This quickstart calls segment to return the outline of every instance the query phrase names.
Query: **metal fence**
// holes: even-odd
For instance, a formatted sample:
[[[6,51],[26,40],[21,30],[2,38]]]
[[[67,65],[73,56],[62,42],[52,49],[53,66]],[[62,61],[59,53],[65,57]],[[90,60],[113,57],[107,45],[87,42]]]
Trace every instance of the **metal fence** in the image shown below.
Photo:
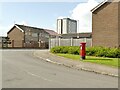
[[[86,46],[88,47],[92,46],[92,38],[81,38],[77,39],[71,38],[67,39],[61,38],[50,38],[49,41],[49,48],[51,48],[57,46],[80,46],[81,41],[82,42],[86,42]]]

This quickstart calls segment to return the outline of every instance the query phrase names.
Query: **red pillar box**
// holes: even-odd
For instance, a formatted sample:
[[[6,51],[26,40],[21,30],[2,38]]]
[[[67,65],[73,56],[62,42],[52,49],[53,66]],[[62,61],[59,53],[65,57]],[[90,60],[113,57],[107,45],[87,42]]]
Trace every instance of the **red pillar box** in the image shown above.
[[[82,60],[84,60],[86,55],[86,52],[85,47],[86,49],[86,43],[82,42],[84,43],[80,43],[80,55]]]

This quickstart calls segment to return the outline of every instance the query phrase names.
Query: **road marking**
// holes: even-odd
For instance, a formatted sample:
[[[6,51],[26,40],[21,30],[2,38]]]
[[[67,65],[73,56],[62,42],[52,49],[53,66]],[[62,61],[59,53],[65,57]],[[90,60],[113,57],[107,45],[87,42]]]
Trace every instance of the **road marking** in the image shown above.
[[[62,65],[62,63],[59,63],[52,60],[41,57],[40,56],[35,54],[34,52],[33,54],[34,56],[46,61],[54,64]]]
[[[49,59],[45,59],[47,62],[55,63],[57,63]]]
[[[51,60],[49,59],[45,59],[49,62],[51,62]]]
[[[45,59],[46,61],[52,63],[60,65],[62,65],[62,63],[55,62],[49,59]]]
[[[40,78],[46,81],[59,83],[60,84],[64,83],[63,82],[51,80],[46,78],[39,75],[34,74],[28,71],[24,71],[26,72],[30,75],[32,75],[32,76]]]
[[[34,74],[30,72],[26,71],[28,74],[34,76],[42,79],[48,81],[53,82],[53,81],[45,78],[39,75]]]
[[[43,59],[44,59],[46,58],[40,57],[38,58]]]

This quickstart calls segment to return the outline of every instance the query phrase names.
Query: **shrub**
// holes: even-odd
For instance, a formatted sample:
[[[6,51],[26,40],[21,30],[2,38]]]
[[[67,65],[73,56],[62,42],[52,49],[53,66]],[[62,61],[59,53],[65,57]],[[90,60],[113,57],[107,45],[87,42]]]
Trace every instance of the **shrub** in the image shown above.
[[[59,46],[57,46],[50,49],[52,50],[49,50],[53,53],[60,53],[61,49]]]
[[[94,56],[98,50],[98,47],[87,47],[86,50],[86,54],[89,56]]]
[[[106,57],[116,58],[120,58],[120,49],[115,48],[111,48],[106,55]]]
[[[86,50],[86,55],[90,56],[105,57],[116,58],[120,58],[120,49],[116,48],[112,48],[102,47],[87,47]],[[50,49],[52,50],[49,50],[53,53],[62,53],[66,54],[67,53],[72,54],[79,55],[80,49],[80,47],[78,46],[57,46]]]
[[[60,53],[68,53],[68,47],[63,46],[62,48],[61,46],[61,49]]]
[[[50,52],[51,51],[53,53],[63,53],[76,54],[78,55],[79,54],[79,50],[80,50],[79,46],[58,46],[51,48]]]
[[[74,54],[79,55],[80,48],[76,46],[72,47],[73,46],[69,47],[68,52],[70,54]]]
[[[95,55],[95,56],[100,57],[106,57],[107,52],[108,54],[109,48],[99,47],[97,50],[96,54]]]

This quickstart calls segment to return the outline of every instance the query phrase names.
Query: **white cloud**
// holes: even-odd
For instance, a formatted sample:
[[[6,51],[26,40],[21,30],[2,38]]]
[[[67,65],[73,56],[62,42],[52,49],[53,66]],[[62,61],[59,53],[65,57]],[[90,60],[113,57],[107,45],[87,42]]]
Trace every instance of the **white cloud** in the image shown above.
[[[81,3],[77,5],[74,9],[69,11],[70,15],[71,16],[59,16],[58,19],[69,18],[71,18],[77,20],[78,24],[78,31],[76,32],[92,32],[92,15],[91,10],[96,6],[99,4],[96,0],[88,0],[88,2]]]
[[[1,24],[0,27],[0,36],[7,36],[7,32],[14,26],[14,24],[27,25],[29,24],[25,22],[27,21],[22,21],[20,22],[14,22],[13,24],[6,26]]]
[[[7,32],[11,29],[13,25],[5,26],[0,25],[0,36],[7,36]]]
[[[90,10],[96,6],[97,4],[98,6],[98,2],[94,0],[88,0],[88,2],[86,3],[81,3],[76,6],[72,11],[71,18],[79,21],[79,23],[78,30],[79,28],[78,32],[92,32],[92,14]]]

